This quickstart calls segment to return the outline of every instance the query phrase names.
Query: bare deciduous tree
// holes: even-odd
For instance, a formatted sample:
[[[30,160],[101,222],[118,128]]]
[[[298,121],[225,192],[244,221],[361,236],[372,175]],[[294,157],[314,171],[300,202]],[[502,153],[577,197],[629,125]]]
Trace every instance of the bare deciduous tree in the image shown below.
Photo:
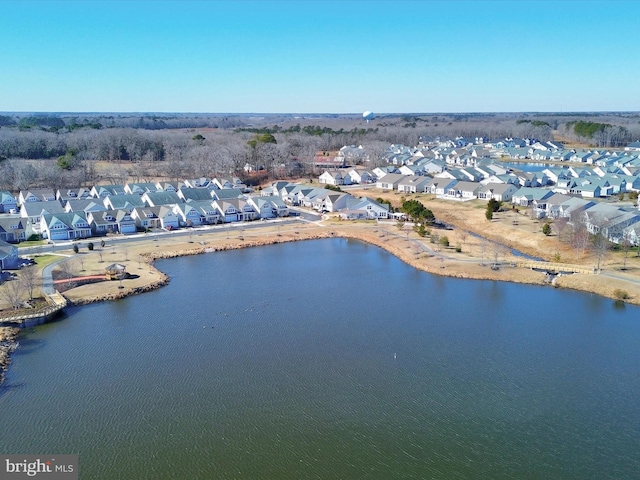
[[[32,300],[33,298],[33,292],[35,288],[39,283],[40,277],[39,272],[35,266],[25,266],[20,270],[19,276],[20,282],[22,286],[29,294],[29,299]]]
[[[24,300],[24,294],[25,292],[20,282],[10,280],[5,282],[0,288],[0,296],[15,309],[19,309]]]
[[[597,264],[596,268],[599,272],[602,262],[606,254],[611,247],[611,243],[602,232],[598,232],[592,239],[592,244],[591,246],[595,255],[597,259]]]

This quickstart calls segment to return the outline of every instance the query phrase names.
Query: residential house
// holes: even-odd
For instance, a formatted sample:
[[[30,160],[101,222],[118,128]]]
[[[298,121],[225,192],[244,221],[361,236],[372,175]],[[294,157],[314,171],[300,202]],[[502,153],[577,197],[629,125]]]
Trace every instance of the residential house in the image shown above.
[[[398,192],[411,193],[425,193],[427,186],[431,180],[431,177],[425,176],[417,176],[413,175],[411,176],[406,176],[400,180],[397,184],[397,188]]]
[[[338,152],[332,151],[320,151],[315,154],[313,158],[313,165],[315,169],[319,170],[323,170],[329,168],[345,168],[347,165],[346,158],[342,155],[338,155]]]
[[[341,212],[341,218],[346,219],[384,219],[389,218],[389,205],[385,203],[380,203],[369,197],[358,198],[352,197],[347,200],[347,208]]]
[[[18,209],[17,208],[17,201],[15,197],[11,193],[7,191],[0,191],[0,213],[17,213]]]
[[[136,207],[131,212],[131,217],[136,223],[138,229],[143,230],[154,228],[160,228],[168,230],[178,229],[180,220],[178,215],[173,210],[171,206],[166,206],[144,207]]]
[[[202,225],[204,222],[204,217],[201,212],[199,208],[191,203],[179,203],[174,205],[173,206],[173,211],[179,218],[179,225],[182,227],[190,227]]]
[[[217,209],[213,204],[213,199],[197,201],[189,201],[188,204],[199,212],[201,217],[200,221],[202,225],[203,224],[211,225],[221,223],[220,213]]]
[[[68,212],[72,212],[83,211],[86,213],[90,211],[105,211],[106,208],[100,199],[91,197],[86,199],[76,200],[67,200],[64,204],[64,211],[68,213]]]
[[[183,203],[183,201],[177,193],[170,191],[158,191],[154,192],[148,192],[143,194],[141,198],[145,204],[149,206],[174,205],[179,203]]]
[[[125,184],[124,188],[125,194],[136,194],[141,196],[146,193],[151,192],[155,192],[158,190],[155,184],[150,182],[144,182],[142,183],[129,183]]]
[[[501,202],[511,202],[513,195],[518,189],[520,187],[507,183],[488,183],[481,186],[477,191],[478,198],[488,200],[492,199]]]
[[[332,192],[328,190],[324,190],[324,191],[314,196],[311,201],[311,208],[317,211],[324,212],[328,212],[325,206],[325,201],[328,195]]]
[[[145,202],[142,200],[140,195],[136,194],[125,194],[121,195],[117,195],[105,197],[103,201],[104,206],[109,210],[114,210],[125,209],[130,211],[137,207],[141,207],[146,206]]]
[[[0,240],[11,243],[15,243],[27,240],[25,224],[27,222],[18,215],[4,215],[0,217]]]
[[[57,190],[56,195],[57,200],[63,203],[68,200],[78,200],[87,199],[93,196],[91,194],[91,189],[84,187],[77,187],[75,188],[61,188]]]
[[[24,190],[20,191],[18,201],[21,205],[32,202],[48,202],[56,200],[56,193],[51,189],[33,189],[29,190]]]
[[[398,184],[405,176],[405,175],[393,173],[389,173],[381,177],[379,177],[376,183],[376,187],[387,190],[396,190]]]
[[[640,151],[640,141],[635,141],[630,143],[623,149],[626,151]]]
[[[418,176],[426,174],[423,166],[419,165],[411,164],[412,165],[407,164],[402,166],[398,169],[399,173],[408,176]]]
[[[84,212],[71,212],[69,213],[62,213],[52,214],[46,213],[42,214],[40,221],[40,232],[43,237],[52,240],[69,240],[83,238],[87,238],[91,236],[91,229]]]
[[[109,185],[98,185],[94,186],[91,190],[91,195],[95,198],[101,198],[103,199],[109,196],[121,195],[125,195],[126,193],[123,186],[115,184]]]
[[[217,178],[217,177],[212,180],[212,184],[209,186],[218,189],[230,189],[234,188],[234,184],[231,180],[223,178]]]
[[[128,210],[117,210],[115,212],[116,222],[118,227],[118,231],[122,234],[130,234],[137,233],[137,227],[136,222],[133,218]]]
[[[248,201],[255,209],[259,214],[259,218],[266,218],[283,217],[289,215],[289,210],[287,206],[281,198],[274,195],[275,196],[263,197],[250,197]]]
[[[547,210],[546,215],[552,218],[570,218],[580,214],[585,210],[596,204],[592,201],[586,200],[580,197],[575,197],[564,195],[562,197],[558,197],[558,193],[547,199]]]
[[[361,184],[367,184],[374,183],[376,178],[374,174],[370,171],[364,169],[354,168],[347,171],[352,183]]]
[[[232,198],[230,199],[224,199],[214,200],[213,204],[221,214],[221,217],[225,223],[240,221],[248,221],[258,219],[258,213],[254,208],[254,207],[244,200],[239,198]]]
[[[55,200],[50,201],[30,201],[22,204],[20,211],[20,216],[27,221],[26,229],[27,229],[26,234],[28,238],[32,233],[36,234],[40,233],[41,218],[43,214],[58,214],[65,213],[61,203]]]
[[[19,260],[18,251],[17,247],[1,240],[0,241],[0,269],[8,269],[13,270],[19,268]]]
[[[180,189],[182,185],[178,182],[156,182],[155,185],[157,190],[155,191],[164,192],[172,192],[176,193]]]
[[[213,199],[219,200],[226,199],[243,199],[244,197],[243,193],[239,189],[231,188],[224,188],[222,189],[210,189],[210,193]]]
[[[456,184],[459,180],[446,177],[435,177],[429,181],[425,188],[426,192],[433,194],[437,196],[444,196],[447,190]]]
[[[265,196],[274,196],[272,195],[280,196],[280,190],[290,185],[296,185],[286,181],[276,181],[269,186],[264,188],[260,191],[260,195]]]
[[[322,184],[335,185],[333,186],[340,185],[344,185],[344,179],[343,174],[338,170],[336,170],[331,172],[327,171],[323,172],[319,177],[318,181]]]
[[[211,185],[211,180],[205,177],[199,177],[201,178],[192,179],[188,179],[184,180],[184,187],[191,188],[207,188]]]
[[[177,194],[180,199],[185,202],[192,201],[211,201],[213,197],[212,196],[212,191],[206,188],[198,187],[189,187],[183,186],[178,190]]]
[[[299,192],[296,197],[297,197],[298,204],[308,208],[314,208],[314,204],[318,204],[317,203],[316,199],[320,199],[320,206],[322,203],[324,198],[329,192],[329,190],[318,188],[314,188],[309,190],[304,189]]]
[[[512,203],[518,206],[531,208],[537,218],[543,218],[546,214],[547,205],[546,200],[555,194],[553,191],[544,189],[529,187],[521,187],[512,195]]]
[[[101,211],[91,211],[86,213],[87,222],[89,223],[93,236],[103,236],[112,233],[118,232],[118,224],[116,220],[116,211],[112,210],[108,211],[105,210]]]
[[[346,208],[348,199],[353,198],[353,196],[347,193],[341,192],[332,192],[325,197],[323,207],[326,211],[331,212],[337,212],[342,209]]]
[[[465,200],[469,200],[477,198],[477,194],[478,190],[482,185],[477,182],[459,181],[449,187],[445,192],[444,198],[451,198]]]
[[[390,173],[398,173],[398,171],[396,167],[392,166],[385,166],[381,167],[377,167],[372,170],[372,172],[375,176],[376,180],[381,178]]]

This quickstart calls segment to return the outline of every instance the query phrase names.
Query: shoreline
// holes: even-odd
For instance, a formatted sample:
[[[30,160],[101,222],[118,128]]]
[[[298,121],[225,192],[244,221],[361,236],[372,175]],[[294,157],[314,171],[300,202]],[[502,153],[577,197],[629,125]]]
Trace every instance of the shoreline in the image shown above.
[[[424,272],[453,278],[498,281],[535,285],[549,285],[544,272],[511,266],[516,257],[501,261],[498,270],[491,269],[489,258],[481,259],[466,252],[457,253],[452,246],[444,252],[432,250],[424,239],[386,232],[377,225],[365,225],[345,221],[343,225],[337,224],[318,226],[297,226],[295,232],[284,231],[276,236],[260,234],[255,238],[218,238],[197,247],[180,244],[168,245],[157,251],[151,250],[151,245],[145,243],[139,256],[152,272],[156,278],[146,284],[129,287],[126,279],[122,289],[91,294],[88,290],[102,289],[116,282],[103,282],[97,286],[82,286],[67,290],[64,294],[72,305],[84,305],[101,301],[115,300],[157,289],[169,283],[170,278],[154,266],[156,260],[262,246],[299,241],[333,238],[340,238],[358,240],[379,247],[409,265]],[[574,273],[556,277],[553,286],[585,292],[616,300],[614,288],[625,288],[632,292],[626,303],[640,305],[640,288],[629,280],[617,280],[595,274]],[[216,232],[205,234],[215,237]]]
[[[0,327],[0,386],[4,383],[6,371],[8,370],[11,362],[11,353],[17,346],[17,339],[20,329],[15,327]]]
[[[231,232],[215,231],[199,234],[207,240],[201,241],[199,247],[192,246],[194,242],[170,238],[146,242],[136,245],[138,253],[138,270],[137,280],[107,281],[70,288],[63,293],[70,305],[81,306],[99,302],[116,300],[158,289],[170,282],[170,277],[154,266],[156,260],[292,242],[333,238],[353,239],[381,248],[410,266],[427,273],[461,279],[499,281],[551,287],[544,272],[511,266],[513,258],[503,261],[498,269],[492,269],[489,257],[473,255],[471,246],[466,247],[459,252],[452,247],[446,248],[430,244],[427,239],[393,231],[394,226],[343,221],[321,225],[311,224],[296,225],[292,228],[260,231],[254,236],[241,231],[232,239]],[[615,289],[624,289],[631,293],[625,303],[640,305],[640,286],[634,278],[618,279],[595,274],[576,273],[554,277],[553,287],[580,291],[616,300]],[[16,327],[0,327],[0,387],[4,381],[6,372],[11,362],[11,353],[15,347],[20,330]],[[90,267],[88,273],[93,269],[97,272],[103,262],[101,257],[100,262]],[[130,266],[128,247],[124,247],[126,262]],[[114,248],[111,253],[117,253]]]

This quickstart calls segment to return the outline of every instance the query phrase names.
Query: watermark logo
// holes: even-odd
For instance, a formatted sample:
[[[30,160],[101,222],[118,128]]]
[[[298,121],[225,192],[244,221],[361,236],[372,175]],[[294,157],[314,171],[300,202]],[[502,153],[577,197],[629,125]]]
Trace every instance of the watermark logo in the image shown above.
[[[78,455],[0,455],[0,480],[25,479],[67,480],[78,480]]]

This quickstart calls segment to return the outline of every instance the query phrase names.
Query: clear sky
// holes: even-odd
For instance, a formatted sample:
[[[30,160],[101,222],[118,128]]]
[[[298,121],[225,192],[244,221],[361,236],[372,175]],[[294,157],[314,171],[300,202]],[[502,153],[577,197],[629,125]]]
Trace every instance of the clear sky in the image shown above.
[[[397,1],[371,0],[349,1],[184,1],[58,1],[0,0],[0,111],[77,112],[354,113],[371,110],[377,113],[424,112],[586,111],[640,111],[640,1],[601,1],[506,1]]]

